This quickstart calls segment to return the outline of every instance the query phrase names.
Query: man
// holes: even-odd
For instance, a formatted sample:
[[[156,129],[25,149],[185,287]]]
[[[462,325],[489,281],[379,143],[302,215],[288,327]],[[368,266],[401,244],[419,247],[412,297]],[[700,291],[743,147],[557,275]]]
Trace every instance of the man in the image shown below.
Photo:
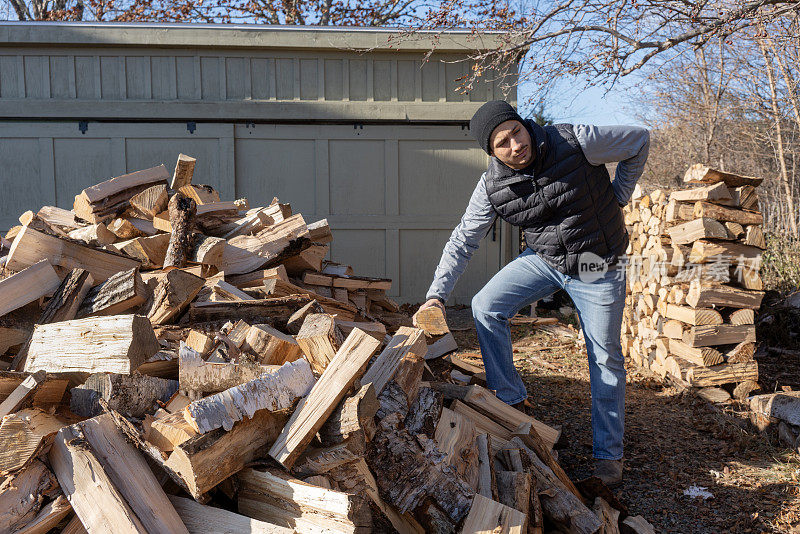
[[[596,475],[612,487],[622,482],[625,376],[620,334],[625,295],[625,272],[619,261],[629,243],[621,209],[629,199],[644,167],[649,148],[649,132],[644,128],[623,126],[606,127],[559,125],[542,127],[532,121],[522,119],[511,105],[501,100],[485,103],[470,120],[470,132],[491,159],[470,200],[467,210],[446,244],[423,307],[436,306],[442,308],[467,263],[497,216],[524,230],[526,250],[497,273],[475,296],[471,302],[488,386],[502,400],[521,409],[527,401],[527,390],[513,364],[509,320],[523,307],[564,288],[574,302],[585,337],[589,363],[592,410],[593,449]],[[613,183],[603,164],[619,161]]]

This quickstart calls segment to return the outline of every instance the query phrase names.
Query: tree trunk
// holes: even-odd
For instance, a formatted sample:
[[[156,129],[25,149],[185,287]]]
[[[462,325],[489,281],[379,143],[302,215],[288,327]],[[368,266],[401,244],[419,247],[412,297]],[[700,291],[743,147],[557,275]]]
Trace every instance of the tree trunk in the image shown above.
[[[798,231],[797,222],[792,214],[796,213],[786,162],[782,132],[780,112],[778,108],[778,97],[772,61],[763,39],[759,39],[758,44],[765,62],[767,78],[769,83],[770,91],[771,108],[775,123],[777,150],[777,155],[780,166],[780,174],[788,209],[790,215],[789,220],[789,227],[794,238],[799,236]]]

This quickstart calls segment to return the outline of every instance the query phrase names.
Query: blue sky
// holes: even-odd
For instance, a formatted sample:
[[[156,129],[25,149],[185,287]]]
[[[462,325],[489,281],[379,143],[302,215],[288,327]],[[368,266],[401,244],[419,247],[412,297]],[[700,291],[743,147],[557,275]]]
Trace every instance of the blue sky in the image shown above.
[[[637,88],[620,85],[607,92],[605,88],[595,87],[584,88],[581,82],[565,83],[557,89],[552,91],[545,108],[545,114],[550,117],[556,122],[567,122],[575,124],[611,125],[618,124],[642,124],[636,117],[635,104],[630,102],[630,93]],[[531,108],[525,104],[535,89],[532,83],[523,82],[518,89],[518,99],[523,115]]]

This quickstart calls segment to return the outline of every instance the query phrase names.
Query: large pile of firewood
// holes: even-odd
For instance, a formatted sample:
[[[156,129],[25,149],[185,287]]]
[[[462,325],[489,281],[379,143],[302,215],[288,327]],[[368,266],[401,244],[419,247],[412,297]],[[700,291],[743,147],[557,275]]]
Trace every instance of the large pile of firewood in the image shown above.
[[[0,425],[0,532],[44,532],[66,525],[62,532],[322,533],[382,531],[393,528],[402,533],[443,532],[539,532],[551,527],[567,532],[650,532],[640,517],[626,517],[612,494],[577,488],[560,467],[552,450],[560,431],[508,406],[479,384],[452,383],[447,365],[478,382],[481,370],[452,355],[436,361],[437,374],[425,363],[457,348],[442,315],[434,308],[418,314],[418,329],[387,295],[391,280],[355,276],[350,266],[324,261],[332,235],[325,220],[309,224],[286,203],[250,208],[246,200],[222,201],[214,188],[192,184],[194,159],[181,155],[171,178],[164,165],[111,179],[81,191],[70,211],[49,206],[20,216],[22,224],[6,234],[5,278],[0,281],[1,384]]]
[[[637,364],[680,385],[700,388],[703,396],[715,401],[729,399],[731,393],[741,400],[757,387],[758,367],[754,359],[755,341],[754,310],[759,308],[764,294],[759,269],[765,242],[761,227],[763,219],[758,209],[758,198],[755,188],[762,180],[719,171],[697,164],[687,171],[684,181],[696,185],[692,188],[668,192],[657,189],[643,196],[640,190],[624,212],[631,237],[627,270],[628,295],[622,337],[623,351]]]

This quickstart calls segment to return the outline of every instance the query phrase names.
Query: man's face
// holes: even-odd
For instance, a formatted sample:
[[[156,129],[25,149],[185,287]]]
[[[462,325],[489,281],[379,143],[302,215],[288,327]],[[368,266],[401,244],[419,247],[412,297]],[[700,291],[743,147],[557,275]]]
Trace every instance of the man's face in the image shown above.
[[[523,124],[516,120],[509,120],[502,123],[494,129],[490,138],[490,145],[493,155],[503,163],[513,169],[518,170],[525,168],[533,161],[533,153],[531,143],[531,139],[528,131]]]

